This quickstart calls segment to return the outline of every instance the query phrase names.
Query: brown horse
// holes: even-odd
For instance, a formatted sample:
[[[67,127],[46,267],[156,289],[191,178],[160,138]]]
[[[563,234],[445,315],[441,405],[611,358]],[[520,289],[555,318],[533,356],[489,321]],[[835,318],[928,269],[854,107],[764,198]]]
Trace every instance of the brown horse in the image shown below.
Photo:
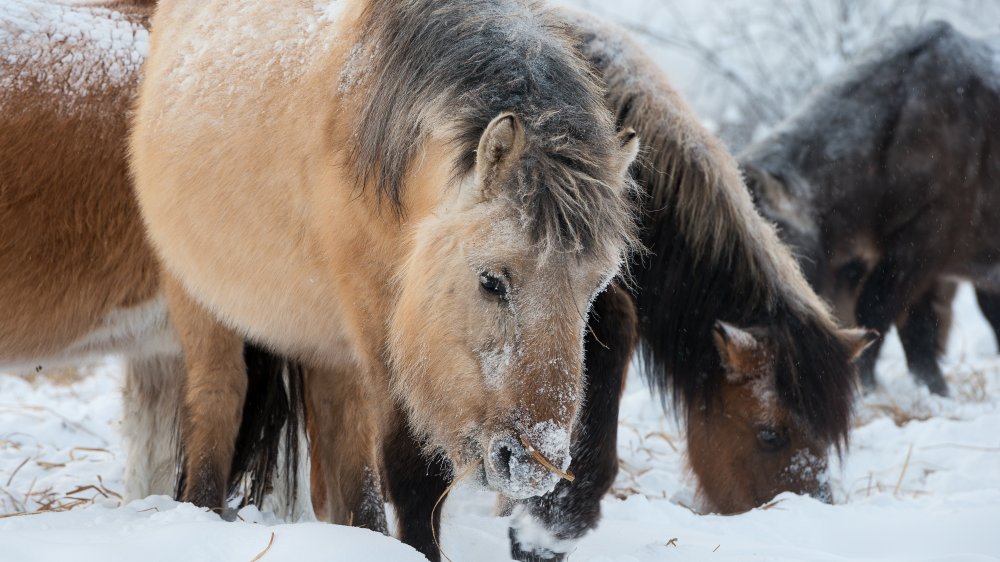
[[[164,267],[169,308],[186,358],[187,413],[182,434],[187,455],[184,499],[212,507],[222,504],[245,392],[242,335],[343,378],[358,377],[363,413],[379,428],[394,400],[429,450],[439,451],[458,469],[475,464],[482,480],[507,496],[525,498],[551,490],[558,478],[528,453],[533,447],[563,470],[570,464],[570,434],[581,396],[583,331],[591,302],[617,272],[635,237],[627,170],[638,148],[634,132],[616,135],[598,85],[558,21],[537,6],[515,2],[371,0],[329,3],[175,3],[159,5],[132,135],[134,183],[149,236]]]
[[[995,194],[1000,177],[1000,82],[994,46],[959,33],[943,22],[900,33],[877,47],[821,87],[786,121],[740,157],[762,212],[779,225],[782,235],[795,247],[812,284],[831,302],[841,320],[885,332],[896,322],[911,372],[934,393],[947,394],[947,387],[936,359],[946,340],[955,279],[969,279],[976,285],[981,307],[994,326],[1000,325],[1000,286],[997,275],[1000,258],[996,224],[1000,224],[1000,198]],[[861,380],[872,389],[878,346],[862,356]]]
[[[157,264],[144,238],[127,171],[127,108],[133,96],[147,42],[148,8],[145,2],[110,2],[104,5],[73,6],[32,0],[5,3],[0,20],[0,196],[0,366],[11,368],[55,366],[113,352],[125,353],[127,362],[124,433],[130,461],[125,474],[128,499],[155,493],[171,493],[174,479],[174,423],[178,395],[174,381],[181,370],[179,348],[169,324],[164,301],[158,294]]]
[[[730,514],[761,505],[783,490],[829,497],[822,478],[829,448],[846,442],[856,380],[851,362],[874,337],[864,332],[838,329],[827,310],[802,277],[789,251],[778,241],[772,228],[755,212],[734,160],[700,125],[660,71],[623,33],[584,16],[565,14],[588,59],[606,82],[606,104],[615,112],[620,126],[634,127],[647,147],[633,174],[649,195],[650,206],[641,235],[650,252],[631,264],[633,296],[621,289],[606,291],[596,300],[586,343],[587,384],[584,411],[574,431],[572,472],[578,476],[576,482],[561,481],[553,492],[517,506],[511,532],[513,556],[528,560],[560,558],[599,518],[599,500],[612,484],[617,468],[615,440],[619,395],[638,327],[647,378],[656,391],[671,390],[688,426],[688,455],[702,494],[712,510]],[[431,459],[422,459],[403,428],[384,445],[388,498],[395,503],[401,537],[433,560],[440,558],[431,528],[440,524],[431,508],[447,484],[447,471]]]
[[[128,109],[134,98],[148,43],[148,22],[153,3],[139,0],[71,5],[33,0],[6,2],[0,17],[0,309],[0,366],[6,369],[47,368],[117,352],[126,357],[123,433],[128,456],[125,474],[126,500],[173,492],[176,478],[176,432],[183,368],[180,345],[166,310],[155,256],[147,243],[127,168]],[[245,491],[247,501],[259,501],[270,487],[280,444],[297,438],[292,410],[296,397],[296,379],[277,376],[286,366],[258,348],[245,348],[250,390],[240,439],[242,449],[256,453],[237,457],[233,481],[245,478],[254,485]],[[290,468],[296,457],[287,456]]]

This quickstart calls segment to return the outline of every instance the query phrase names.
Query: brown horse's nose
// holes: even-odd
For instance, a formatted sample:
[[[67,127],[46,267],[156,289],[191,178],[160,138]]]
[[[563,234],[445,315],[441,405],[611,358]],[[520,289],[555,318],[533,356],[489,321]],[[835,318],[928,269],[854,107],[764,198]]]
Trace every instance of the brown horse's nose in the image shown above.
[[[509,434],[503,434],[491,439],[485,459],[487,480],[491,487],[509,497],[515,499],[521,499],[544,494],[552,490],[558,481],[558,477],[536,461],[523,444]]]

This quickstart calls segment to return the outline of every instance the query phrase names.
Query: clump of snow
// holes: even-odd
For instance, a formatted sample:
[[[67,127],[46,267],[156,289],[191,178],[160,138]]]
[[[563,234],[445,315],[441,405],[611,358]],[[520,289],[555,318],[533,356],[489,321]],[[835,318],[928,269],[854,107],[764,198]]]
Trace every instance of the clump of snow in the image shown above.
[[[147,54],[149,34],[143,26],[120,12],[99,6],[72,5],[40,0],[0,0],[0,50],[4,55],[0,65],[0,90],[22,90],[29,86],[40,85],[51,93],[64,95],[67,100],[104,91],[111,86],[128,84],[135,81]]]

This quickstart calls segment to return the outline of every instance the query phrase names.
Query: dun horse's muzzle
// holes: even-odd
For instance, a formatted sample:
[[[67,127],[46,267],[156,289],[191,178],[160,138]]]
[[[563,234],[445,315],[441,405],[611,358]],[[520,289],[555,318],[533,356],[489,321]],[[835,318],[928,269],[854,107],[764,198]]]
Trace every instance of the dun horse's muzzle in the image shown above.
[[[553,490],[561,477],[538,462],[518,439],[511,435],[502,434],[491,438],[484,460],[486,480],[490,487],[508,497],[514,499],[522,499],[545,494]],[[550,459],[556,466],[569,466],[569,453],[568,449],[555,458]]]

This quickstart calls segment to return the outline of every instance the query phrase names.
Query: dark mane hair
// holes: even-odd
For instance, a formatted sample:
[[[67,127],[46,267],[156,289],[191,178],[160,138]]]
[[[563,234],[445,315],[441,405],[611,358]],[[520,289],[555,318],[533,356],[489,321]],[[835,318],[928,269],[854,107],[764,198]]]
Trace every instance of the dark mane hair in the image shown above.
[[[355,47],[354,56],[365,61],[361,84],[367,89],[349,158],[360,185],[373,187],[381,198],[391,203],[397,214],[403,214],[402,195],[406,171],[426,134],[435,129],[448,132],[459,156],[453,164],[456,178],[472,172],[480,135],[493,118],[506,111],[516,114],[523,124],[527,144],[510,197],[535,240],[557,250],[586,250],[614,235],[632,242],[633,222],[629,194],[616,189],[620,148],[615,141],[613,122],[603,102],[603,91],[584,60],[579,56],[563,24],[533,2],[486,0],[371,0],[362,19],[361,43]]]
[[[643,143],[644,154],[634,170],[635,178],[651,198],[650,212],[646,215],[640,236],[652,255],[634,264],[644,373],[649,384],[665,396],[669,390],[681,413],[712,405],[724,375],[719,356],[712,342],[712,331],[718,319],[744,326],[761,325],[767,327],[776,356],[777,387],[782,402],[808,423],[817,436],[839,446],[846,443],[856,383],[853,367],[827,308],[806,283],[789,251],[779,242],[772,227],[756,213],[733,158],[718,141],[702,128],[653,62],[645,58],[638,47],[614,38],[620,34],[583,32],[584,51],[607,81],[607,102],[620,125],[634,127]],[[581,30],[595,25],[582,23]]]

